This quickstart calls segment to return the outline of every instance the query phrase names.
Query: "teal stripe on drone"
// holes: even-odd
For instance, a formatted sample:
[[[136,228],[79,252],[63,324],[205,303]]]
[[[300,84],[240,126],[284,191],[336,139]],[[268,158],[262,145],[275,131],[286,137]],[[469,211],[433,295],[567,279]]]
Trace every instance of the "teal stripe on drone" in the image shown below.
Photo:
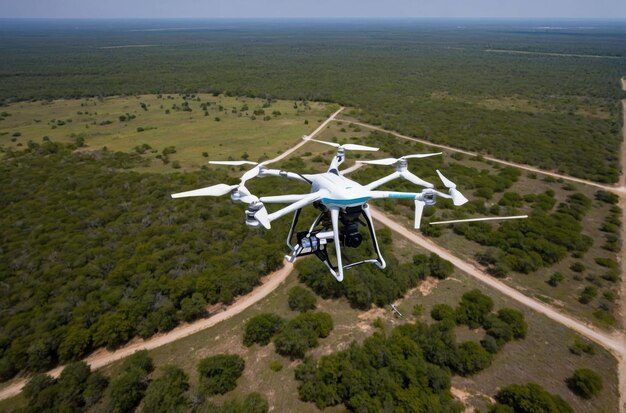
[[[347,205],[353,204],[356,203],[362,203],[366,202],[371,198],[369,197],[363,197],[361,198],[350,199],[344,200],[335,199],[323,198],[321,199],[322,203],[326,204]]]
[[[409,199],[415,199],[415,194],[389,194],[388,198],[392,198]]]

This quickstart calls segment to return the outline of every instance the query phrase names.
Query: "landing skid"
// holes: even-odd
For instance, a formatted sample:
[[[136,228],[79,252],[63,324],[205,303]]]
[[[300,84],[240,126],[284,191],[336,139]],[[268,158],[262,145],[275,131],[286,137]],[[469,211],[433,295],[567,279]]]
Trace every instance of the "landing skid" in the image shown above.
[[[313,205],[321,211],[308,230],[295,233],[296,228],[302,208],[295,211],[286,242],[292,253],[284,258],[293,263],[297,257],[314,254],[324,263],[337,281],[343,281],[343,271],[365,263],[372,263],[382,270],[387,267],[380,250],[368,205],[364,204],[356,207],[338,208],[328,208],[322,204],[317,203]],[[357,223],[368,228],[377,257],[343,265],[342,261],[341,248],[345,246],[354,246],[355,242],[360,244],[361,237],[357,229]],[[336,264],[333,264],[326,249],[327,245],[331,242],[335,244]]]

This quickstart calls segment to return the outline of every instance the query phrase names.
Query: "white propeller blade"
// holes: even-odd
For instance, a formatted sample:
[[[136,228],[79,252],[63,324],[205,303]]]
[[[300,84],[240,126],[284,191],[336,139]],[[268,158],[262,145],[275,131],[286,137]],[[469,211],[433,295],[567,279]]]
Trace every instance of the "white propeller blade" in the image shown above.
[[[417,185],[423,186],[428,188],[432,188],[435,186],[434,185],[418,177],[409,171],[405,169],[405,170],[399,172],[401,177]]]
[[[221,165],[227,165],[238,166],[246,164],[257,165],[258,163],[256,162],[240,160],[241,161],[211,161],[207,162],[210,164]]]
[[[434,225],[439,225],[457,223],[470,222],[483,221],[498,220],[502,220],[523,219],[528,218],[528,215],[521,215],[519,216],[494,217],[473,218],[469,219],[452,220],[432,222],[429,224]]]
[[[416,154],[402,156],[401,159],[420,158],[430,157],[433,156],[440,155],[444,154],[442,152],[438,152],[439,153]]]
[[[391,158],[384,158],[386,159],[370,160],[357,160],[356,163],[375,165],[386,165],[386,166],[395,164],[398,160],[399,159]]]
[[[362,145],[354,144],[342,144],[331,142],[324,141],[313,139],[306,139],[309,140],[314,141],[320,143],[332,146],[338,148],[342,148],[346,150],[355,150],[374,151],[378,151],[379,149],[380,148],[376,148]]]
[[[444,176],[438,169],[436,171],[442,182],[449,190],[449,192],[452,197],[453,203],[456,207],[464,204],[468,202],[467,198],[460,193],[456,188],[456,184],[451,181]]]
[[[422,215],[425,204],[424,202],[419,200],[415,200],[415,222],[414,226],[415,230],[420,228]]]
[[[221,196],[226,194],[230,192],[234,189],[238,187],[238,185],[217,184],[212,186],[195,190],[185,192],[177,193],[171,195],[172,198],[178,198],[200,196]]]
[[[266,229],[270,229],[271,227],[269,216],[267,210],[264,205],[261,209],[254,214],[255,219]]]
[[[406,155],[399,158],[387,158],[375,160],[357,161],[359,163],[377,165],[392,165],[406,159],[417,158],[424,158],[432,156],[440,155],[443,153],[441,152],[437,153],[420,154]]]

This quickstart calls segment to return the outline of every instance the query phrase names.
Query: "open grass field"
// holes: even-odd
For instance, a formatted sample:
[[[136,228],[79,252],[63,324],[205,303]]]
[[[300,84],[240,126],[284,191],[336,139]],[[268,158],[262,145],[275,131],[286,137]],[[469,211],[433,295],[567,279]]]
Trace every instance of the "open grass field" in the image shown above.
[[[152,160],[150,166],[140,169],[152,172],[166,172],[197,169],[211,160],[241,159],[246,153],[251,161],[273,157],[291,147],[304,135],[315,129],[320,121],[329,115],[330,105],[319,103],[310,103],[244,98],[200,94],[185,97],[178,95],[149,95],[28,102],[15,103],[2,108],[8,115],[0,124],[0,145],[5,148],[19,149],[28,145],[30,140],[40,143],[46,135],[52,141],[75,142],[79,139],[83,140],[87,150],[105,147],[113,151],[132,152],[146,143],[150,148],[143,149],[145,157]],[[155,157],[163,154],[163,149],[174,146],[177,152],[167,155],[167,164]],[[187,106],[191,111],[183,110]]]

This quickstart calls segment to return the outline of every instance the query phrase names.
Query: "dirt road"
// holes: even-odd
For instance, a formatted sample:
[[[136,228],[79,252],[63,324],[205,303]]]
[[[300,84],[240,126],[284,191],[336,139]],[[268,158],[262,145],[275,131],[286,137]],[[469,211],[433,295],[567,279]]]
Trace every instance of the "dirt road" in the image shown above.
[[[572,329],[615,353],[626,356],[626,339],[622,333],[609,334],[598,330],[577,320],[562,314],[557,310],[533,298],[527,296],[512,287],[507,285],[470,263],[465,261],[417,232],[411,231],[387,216],[379,210],[370,206],[373,217],[378,221],[415,244],[435,253],[441,257],[449,261],[456,267],[506,295],[527,306]]]
[[[281,160],[288,156],[294,152],[308,142],[303,139],[297,144],[293,147],[287,150],[270,161],[266,162],[267,165]],[[312,137],[318,134],[344,109],[344,107],[341,107],[322,123],[320,124],[318,128],[313,131],[308,137]]]
[[[192,323],[184,323],[166,334],[156,335],[146,340],[136,339],[116,351],[109,351],[105,349],[100,349],[83,360],[94,370],[126,357],[139,350],[156,348],[173,342],[210,327],[239,313],[265,297],[282,283],[293,269],[293,264],[286,262],[284,267],[266,276],[261,280],[262,284],[247,295],[237,298],[234,303],[224,311],[205,319],[198,320]],[[15,396],[20,393],[27,380],[21,379],[4,388],[0,389],[0,401]],[[315,129],[309,136],[313,137],[322,131],[344,108],[341,107]],[[270,161],[266,164],[272,163],[283,159],[308,142],[303,140],[296,145]],[[59,376],[65,366],[60,366],[46,373],[54,377]]]
[[[263,299],[278,287],[287,277],[293,269],[293,264],[286,261],[284,267],[264,277],[261,285],[248,294],[237,298],[233,304],[229,306],[223,311],[210,316],[209,318],[201,319],[191,323],[185,323],[167,333],[154,336],[146,340],[136,339],[116,351],[109,351],[102,348],[83,360],[94,370],[126,357],[139,350],[145,349],[150,350],[173,342],[198,332],[230,318]],[[0,391],[0,401],[15,396],[20,393],[27,380],[23,379],[16,382]],[[57,378],[65,366],[60,366],[46,373]]]
[[[350,121],[350,123],[364,127],[393,135],[399,138],[424,144],[429,146],[463,154],[474,157],[481,156],[487,160],[541,174],[570,181],[592,186],[617,193],[626,195],[626,186],[622,183],[617,186],[607,185],[583,179],[548,171],[528,165],[507,161],[481,154],[453,147],[447,145],[437,144],[429,141],[400,134],[396,132],[390,131],[374,125],[355,121]],[[341,122],[342,119],[335,119]]]

